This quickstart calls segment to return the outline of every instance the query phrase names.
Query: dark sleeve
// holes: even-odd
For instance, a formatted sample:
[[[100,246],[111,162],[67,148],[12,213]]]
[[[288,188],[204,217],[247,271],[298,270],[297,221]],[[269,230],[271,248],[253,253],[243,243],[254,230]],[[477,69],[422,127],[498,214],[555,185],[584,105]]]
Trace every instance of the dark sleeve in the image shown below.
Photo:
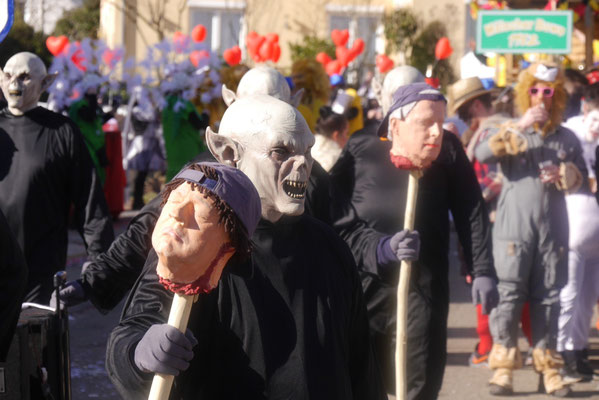
[[[452,141],[451,150],[454,154],[453,167],[449,169],[449,203],[458,236],[464,252],[464,256],[468,270],[474,277],[481,276],[487,276],[496,277],[492,254],[491,228],[484,200],[474,171],[458,139],[450,133],[445,133],[444,140]]]
[[[70,155],[72,162],[70,173],[70,182],[71,198],[74,205],[74,217],[76,228],[83,238],[89,258],[93,259],[101,253],[107,250],[114,239],[114,233],[111,219],[101,185],[82,135],[74,124],[68,123],[62,128],[70,130],[71,143],[70,150]]]
[[[156,272],[157,256],[153,250],[149,255],[142,274],[137,281],[125,304],[119,324],[114,328],[108,339],[106,357],[106,366],[110,379],[124,399],[147,399],[153,374],[141,372],[134,364],[134,352],[136,346],[151,325],[158,324],[163,324],[167,322],[173,295],[169,292],[159,283]]]
[[[351,313],[350,318],[348,351],[350,352],[349,357],[349,369],[352,387],[353,399],[369,400],[386,399],[387,397],[385,393],[378,365],[375,358],[370,337],[368,319],[365,302],[360,279],[351,255],[344,243],[340,243],[341,250],[344,258],[344,264],[348,266],[351,274],[350,280],[351,284],[352,302]]]
[[[0,211],[0,326],[0,362],[5,362],[7,356],[17,323],[21,308],[21,305],[25,292],[27,280],[27,267],[18,244],[10,230],[3,214]]]
[[[595,150],[595,163],[594,167],[595,171],[595,179],[599,179],[599,146],[597,146],[597,148]],[[599,203],[599,190],[597,190],[595,194],[597,202]]]
[[[334,229],[347,243],[353,255],[359,270],[379,275],[380,270],[377,260],[376,251],[380,239],[386,235],[370,228],[364,220],[360,219],[351,201],[355,183],[354,175],[355,165],[355,160],[352,153],[354,141],[350,140],[340,157],[331,171],[330,200],[331,215]]]
[[[305,205],[306,213],[323,222],[328,225],[332,225],[331,213],[330,190],[330,178],[328,174],[318,162],[314,161],[307,188]]]
[[[82,273],[82,284],[89,299],[100,312],[106,313],[115,307],[131,288],[140,274],[152,246],[151,237],[154,227],[160,213],[161,196],[159,195],[140,210],[137,216],[131,220],[126,231],[117,238],[106,252],[101,254],[92,261]]]

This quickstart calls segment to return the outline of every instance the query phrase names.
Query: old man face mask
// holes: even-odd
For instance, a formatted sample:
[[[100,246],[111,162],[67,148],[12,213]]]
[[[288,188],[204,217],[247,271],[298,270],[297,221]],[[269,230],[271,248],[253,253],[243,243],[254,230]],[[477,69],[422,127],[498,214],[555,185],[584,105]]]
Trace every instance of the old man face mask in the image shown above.
[[[219,215],[211,200],[198,191],[193,191],[190,183],[185,182],[172,191],[157,221],[152,236],[152,244],[161,262],[157,271],[161,277],[181,283],[190,283],[206,272],[198,269],[206,269],[216,257],[221,246],[229,240],[223,226],[218,223]]]
[[[7,62],[2,73],[1,78],[2,91],[7,102],[9,111],[14,115],[20,115],[37,106],[40,95],[50,85],[55,76],[47,76],[45,66],[39,57],[34,54],[26,52],[14,54]]]
[[[272,222],[276,221],[283,215],[299,215],[303,213],[307,184],[313,162],[310,152],[314,138],[301,114],[292,106],[282,101],[269,96],[255,95],[237,100],[228,108],[223,117],[218,134],[207,130],[207,142],[211,151],[219,161],[234,164],[248,176],[258,191],[262,205],[262,217]]]

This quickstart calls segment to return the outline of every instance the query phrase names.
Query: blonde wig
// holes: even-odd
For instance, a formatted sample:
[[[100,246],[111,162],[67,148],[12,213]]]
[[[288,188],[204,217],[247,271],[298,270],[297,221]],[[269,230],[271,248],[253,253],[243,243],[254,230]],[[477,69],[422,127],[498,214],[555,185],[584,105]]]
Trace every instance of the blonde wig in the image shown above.
[[[544,136],[552,132],[561,124],[563,113],[567,104],[567,94],[564,87],[563,71],[560,69],[555,80],[550,82],[539,79],[534,76],[536,69],[539,64],[534,64],[520,73],[515,89],[515,101],[518,112],[522,115],[529,109],[531,105],[529,89],[533,87],[538,83],[545,85],[554,89],[549,121],[542,128],[542,135]]]

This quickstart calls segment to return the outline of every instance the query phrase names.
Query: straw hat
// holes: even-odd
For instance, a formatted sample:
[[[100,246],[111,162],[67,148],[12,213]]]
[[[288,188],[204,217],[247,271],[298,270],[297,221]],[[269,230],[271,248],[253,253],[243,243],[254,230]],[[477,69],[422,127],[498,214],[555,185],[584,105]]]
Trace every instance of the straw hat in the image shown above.
[[[469,78],[459,80],[449,87],[450,109],[450,113],[451,115],[455,114],[460,107],[470,100],[493,91],[492,89],[486,90],[481,81],[478,77],[471,77]]]

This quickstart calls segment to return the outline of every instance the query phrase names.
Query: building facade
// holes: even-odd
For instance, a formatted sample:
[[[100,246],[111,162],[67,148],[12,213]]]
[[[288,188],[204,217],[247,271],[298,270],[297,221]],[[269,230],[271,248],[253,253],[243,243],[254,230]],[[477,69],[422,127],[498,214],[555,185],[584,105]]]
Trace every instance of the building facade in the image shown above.
[[[382,18],[384,14],[398,7],[411,7],[424,23],[436,19],[445,22],[454,51],[451,61],[456,66],[465,48],[465,33],[464,24],[468,2],[464,0],[335,0],[331,1],[317,0],[247,0],[243,1],[215,0],[102,0],[100,31],[99,35],[111,46],[123,46],[127,56],[142,60],[149,45],[159,42],[162,38],[171,36],[177,31],[189,34],[195,25],[202,24],[207,28],[206,44],[214,51],[220,54],[237,43],[241,48],[246,62],[245,38],[248,32],[255,31],[262,35],[272,32],[278,33],[282,52],[277,67],[285,69],[291,65],[288,43],[300,43],[305,35],[328,37],[333,29],[348,29],[350,33],[349,47],[356,38],[364,39],[366,49],[361,57],[366,62],[374,64],[375,55],[384,53],[385,45]]]

